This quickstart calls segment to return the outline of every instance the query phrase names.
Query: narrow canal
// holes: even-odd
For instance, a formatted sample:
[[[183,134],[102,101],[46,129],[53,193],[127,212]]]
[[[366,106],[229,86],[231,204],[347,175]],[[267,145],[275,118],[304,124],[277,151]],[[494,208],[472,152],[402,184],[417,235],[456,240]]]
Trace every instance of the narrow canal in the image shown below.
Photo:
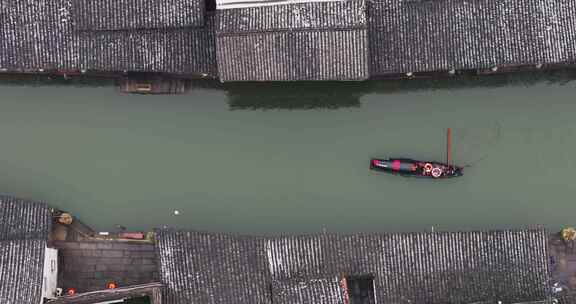
[[[540,223],[554,229],[573,222],[576,209],[574,202],[576,165],[576,83],[566,71],[540,76],[520,75],[461,80],[319,84],[235,85],[220,89],[196,89],[183,96],[150,96],[118,95],[111,86],[37,85],[1,84],[0,110],[0,183],[2,192],[47,202],[72,213],[101,230],[111,230],[117,223],[131,230],[152,228],[164,225],[203,230],[256,233],[337,231],[410,231],[434,228],[442,230],[519,227]],[[471,164],[462,178],[444,181],[415,180],[374,173],[368,170],[369,157],[403,156],[424,159],[445,160],[446,127],[454,129],[454,159],[461,165]]]

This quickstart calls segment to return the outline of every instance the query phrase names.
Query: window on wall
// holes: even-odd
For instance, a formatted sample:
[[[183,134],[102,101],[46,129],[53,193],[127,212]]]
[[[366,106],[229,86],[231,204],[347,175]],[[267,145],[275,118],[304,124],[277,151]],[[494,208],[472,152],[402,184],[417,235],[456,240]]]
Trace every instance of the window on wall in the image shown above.
[[[140,297],[136,298],[128,299],[123,302],[126,304],[150,304],[151,302],[148,296],[144,296],[146,297]]]
[[[352,275],[350,276],[346,276],[347,287],[348,291],[349,301],[350,304],[375,304],[374,285],[374,275]]]

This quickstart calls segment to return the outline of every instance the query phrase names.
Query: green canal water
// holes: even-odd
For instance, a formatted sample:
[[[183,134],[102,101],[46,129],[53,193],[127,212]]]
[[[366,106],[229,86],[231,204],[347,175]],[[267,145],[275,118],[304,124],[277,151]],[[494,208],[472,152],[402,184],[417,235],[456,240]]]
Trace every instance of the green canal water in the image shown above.
[[[105,231],[113,230],[116,223],[133,230],[149,229],[165,225],[191,229],[248,233],[388,231],[455,230],[505,228],[541,224],[553,229],[574,223],[576,159],[576,83],[567,72],[538,76],[520,75],[458,80],[370,82],[364,83],[238,84],[220,89],[196,89],[182,96],[152,96],[118,95],[112,86],[66,84],[0,84],[0,189],[4,193],[47,202],[54,206],[71,212],[90,225]],[[446,127],[452,127],[454,136],[454,159],[461,165],[471,164],[462,178],[443,181],[416,180],[375,173],[368,170],[369,157],[409,157],[421,159],[445,160]]]

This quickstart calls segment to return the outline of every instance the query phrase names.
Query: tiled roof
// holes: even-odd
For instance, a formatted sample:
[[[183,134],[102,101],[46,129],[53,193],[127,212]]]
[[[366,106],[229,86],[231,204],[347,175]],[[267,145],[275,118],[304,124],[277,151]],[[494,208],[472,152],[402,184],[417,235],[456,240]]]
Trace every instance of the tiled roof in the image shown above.
[[[394,73],[429,71],[444,71],[454,69],[481,69],[499,65],[573,62],[576,58],[576,2],[560,0],[540,0],[518,1],[483,0],[472,1],[458,0],[369,0],[371,75]]]
[[[288,237],[269,240],[267,245],[269,262],[272,278],[281,280],[297,277],[323,277],[340,273],[353,274],[375,274],[375,297],[379,303],[399,303],[408,299],[413,303],[469,303],[479,301],[500,300],[506,303],[523,300],[535,300],[545,298],[545,288],[548,277],[546,246],[547,237],[544,231],[500,231],[490,232],[428,233],[338,236],[332,235]]]
[[[51,223],[50,214],[46,204],[41,202],[34,202],[7,196],[0,196],[0,240],[38,239],[42,239],[46,240],[50,231]]]
[[[344,292],[340,286],[338,277],[333,277],[329,278],[317,278],[294,281],[296,280],[286,281],[272,281],[272,303],[279,304],[311,303],[318,304],[344,304]]]
[[[260,239],[255,238],[208,234],[196,232],[173,232],[160,230],[156,234],[161,280],[166,287],[163,296],[163,303],[170,304],[219,304],[230,303],[271,304],[270,299],[269,277],[266,271],[263,243]]]
[[[51,219],[48,208],[44,203],[28,201],[0,195],[0,304],[38,304],[41,300],[44,254],[50,229]]]
[[[181,74],[205,74],[217,76],[214,31],[214,15],[206,15],[202,27],[191,27],[165,28],[175,24],[193,22],[192,17],[186,20],[181,19],[165,20],[146,18],[146,13],[126,19],[121,16],[117,16],[116,22],[108,25],[98,23],[100,17],[95,15],[90,19],[80,13],[89,14],[72,5],[76,1],[64,0],[46,0],[26,1],[0,0],[0,58],[0,69],[15,71],[25,70],[30,71],[58,69],[79,69],[109,71],[154,71]],[[110,31],[102,29],[129,27],[161,26],[164,28],[119,30]],[[84,20],[79,25],[74,24],[74,17],[77,21]],[[128,5],[126,1],[115,5]],[[113,2],[102,2],[111,6]],[[151,5],[156,2],[146,2]],[[84,30],[90,27],[94,29]]]
[[[213,76],[217,74],[213,24],[214,15],[209,15],[205,27],[199,28],[158,29],[130,31],[94,31],[82,32],[78,34],[79,46],[82,51],[79,60],[85,69],[105,71],[130,71],[161,72],[181,74],[192,74],[203,73]]]
[[[204,11],[204,0],[116,0],[0,0],[0,70],[29,71],[60,69],[79,69],[113,71],[138,71],[217,76],[219,70],[222,81],[360,80],[388,74],[489,68],[504,65],[528,65],[576,62],[576,2],[561,0],[538,0],[516,1],[490,0],[356,0],[303,2],[299,0],[281,1],[228,1],[231,8],[218,10],[215,24],[212,16]]]
[[[220,10],[227,9],[240,8],[257,7],[270,6],[287,5],[303,3],[322,2],[331,2],[336,1],[334,0],[216,0],[216,9]],[[348,0],[335,0],[337,1],[346,1]]]
[[[317,29],[330,29],[365,28],[367,21],[364,1],[348,1],[318,2],[302,3],[287,5],[264,6],[233,9],[218,10],[218,18],[217,31],[220,33],[232,33],[292,30]]]
[[[42,284],[44,260],[44,256],[46,245],[46,240],[36,239],[27,239],[25,240],[0,240],[0,303],[5,304],[36,304],[41,303],[42,295]]]
[[[366,50],[367,50],[367,42],[366,30],[358,29],[354,30],[330,31],[308,31],[265,33],[245,35],[220,35],[217,39],[217,57],[220,77],[222,81],[289,81],[312,80],[362,80],[368,77]]]
[[[222,81],[286,81],[309,80],[362,80],[368,78],[368,40],[366,27],[365,4],[364,0],[351,0],[351,1],[317,2],[218,10],[216,45],[219,74]]]
[[[204,25],[204,1],[202,0],[127,0],[74,0],[72,7],[72,13],[77,30],[109,30],[182,27],[194,26],[199,27]]]
[[[0,69],[19,70],[29,70],[67,68],[76,64],[75,57],[76,48],[71,44],[72,30],[70,11],[70,4],[68,0],[40,0],[28,1],[0,0]]]
[[[502,301],[506,303],[545,299],[548,291],[547,235],[544,230],[511,231],[350,235],[338,235],[330,234],[260,238],[191,232],[158,231],[158,251],[161,262],[161,279],[168,288],[168,304],[221,303],[269,303],[273,296],[273,302],[309,303],[306,299],[316,292],[330,303],[338,303],[337,285],[328,280],[345,275],[373,275],[376,303],[470,303],[482,301]]]

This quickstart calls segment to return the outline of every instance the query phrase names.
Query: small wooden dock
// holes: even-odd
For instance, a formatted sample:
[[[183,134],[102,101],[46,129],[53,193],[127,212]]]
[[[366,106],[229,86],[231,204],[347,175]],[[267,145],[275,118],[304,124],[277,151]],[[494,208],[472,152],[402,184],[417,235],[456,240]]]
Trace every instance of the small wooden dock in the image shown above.
[[[137,78],[125,77],[119,78],[117,81],[117,88],[122,93],[145,94],[184,94],[190,89],[189,81],[185,79],[173,78],[165,78],[156,76],[156,77]]]

